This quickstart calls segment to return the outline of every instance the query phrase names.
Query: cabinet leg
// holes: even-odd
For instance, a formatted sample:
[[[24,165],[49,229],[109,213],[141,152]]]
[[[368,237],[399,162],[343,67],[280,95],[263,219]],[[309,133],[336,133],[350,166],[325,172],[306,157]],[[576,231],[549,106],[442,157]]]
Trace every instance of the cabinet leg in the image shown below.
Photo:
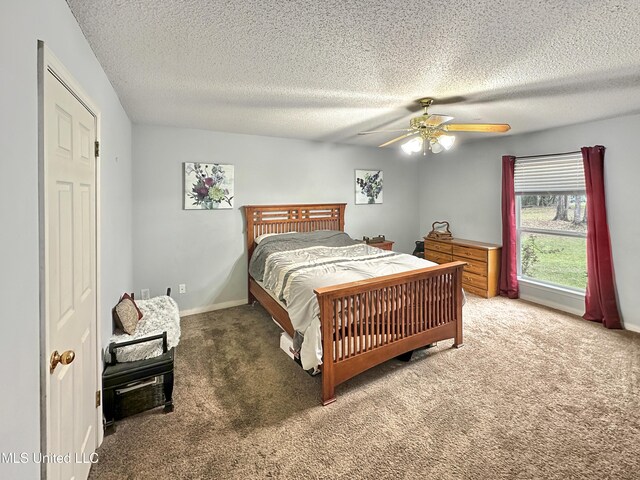
[[[173,371],[164,375],[163,383],[163,387],[165,398],[164,412],[166,413],[173,412],[174,408],[172,397],[173,388],[174,380],[174,376]]]
[[[103,389],[103,412],[105,419],[105,434],[108,435],[115,431],[115,393],[114,389]]]

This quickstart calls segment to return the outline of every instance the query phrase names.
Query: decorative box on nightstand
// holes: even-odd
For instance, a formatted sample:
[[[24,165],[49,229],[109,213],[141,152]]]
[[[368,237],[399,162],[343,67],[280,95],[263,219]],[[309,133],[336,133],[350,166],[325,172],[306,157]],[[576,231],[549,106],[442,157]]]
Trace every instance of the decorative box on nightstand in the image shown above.
[[[394,242],[392,241],[386,240],[382,242],[368,243],[369,246],[379,248],[385,250],[393,250],[393,246]]]

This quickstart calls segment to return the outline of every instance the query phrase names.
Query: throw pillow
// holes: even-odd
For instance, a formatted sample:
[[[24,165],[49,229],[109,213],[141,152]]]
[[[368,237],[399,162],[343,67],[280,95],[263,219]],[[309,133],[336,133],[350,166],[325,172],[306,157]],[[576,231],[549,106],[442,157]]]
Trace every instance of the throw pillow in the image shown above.
[[[143,315],[142,311],[139,308],[136,303],[134,298],[127,293],[124,293],[122,297],[121,296],[121,300],[126,298],[132,301],[135,308],[137,312],[138,318],[138,319],[142,319]]]
[[[131,335],[134,333],[139,320],[137,308],[131,298],[124,298],[115,306],[116,316],[116,320],[119,327],[127,333]]]

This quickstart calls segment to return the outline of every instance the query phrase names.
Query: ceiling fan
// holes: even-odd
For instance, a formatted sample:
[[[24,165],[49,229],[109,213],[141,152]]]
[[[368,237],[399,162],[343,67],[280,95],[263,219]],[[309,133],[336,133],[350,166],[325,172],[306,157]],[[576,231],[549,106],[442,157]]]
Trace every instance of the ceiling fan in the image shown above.
[[[473,132],[502,133],[511,129],[509,124],[484,124],[480,123],[448,124],[454,117],[428,113],[428,109],[435,100],[428,97],[417,100],[425,111],[422,115],[411,118],[410,123],[410,128],[398,130],[383,130],[359,132],[359,135],[379,133],[406,132],[401,135],[378,146],[385,147],[401,140],[409,139],[400,146],[406,154],[421,152],[425,155],[428,149],[436,154],[451,148],[455,141],[455,136],[448,134],[450,132]]]

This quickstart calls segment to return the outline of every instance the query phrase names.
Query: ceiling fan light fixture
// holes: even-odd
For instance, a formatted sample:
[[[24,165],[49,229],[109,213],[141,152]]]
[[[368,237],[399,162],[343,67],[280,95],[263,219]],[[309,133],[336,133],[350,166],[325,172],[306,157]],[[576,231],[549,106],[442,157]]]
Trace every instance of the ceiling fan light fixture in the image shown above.
[[[423,145],[423,139],[418,136],[400,145],[403,151],[403,152],[409,155],[422,151]]]
[[[435,154],[437,154],[445,150],[445,148],[436,140],[431,143],[430,146],[431,151]]]
[[[446,150],[450,150],[454,144],[455,142],[456,137],[452,135],[440,135],[438,139],[438,143]]]

